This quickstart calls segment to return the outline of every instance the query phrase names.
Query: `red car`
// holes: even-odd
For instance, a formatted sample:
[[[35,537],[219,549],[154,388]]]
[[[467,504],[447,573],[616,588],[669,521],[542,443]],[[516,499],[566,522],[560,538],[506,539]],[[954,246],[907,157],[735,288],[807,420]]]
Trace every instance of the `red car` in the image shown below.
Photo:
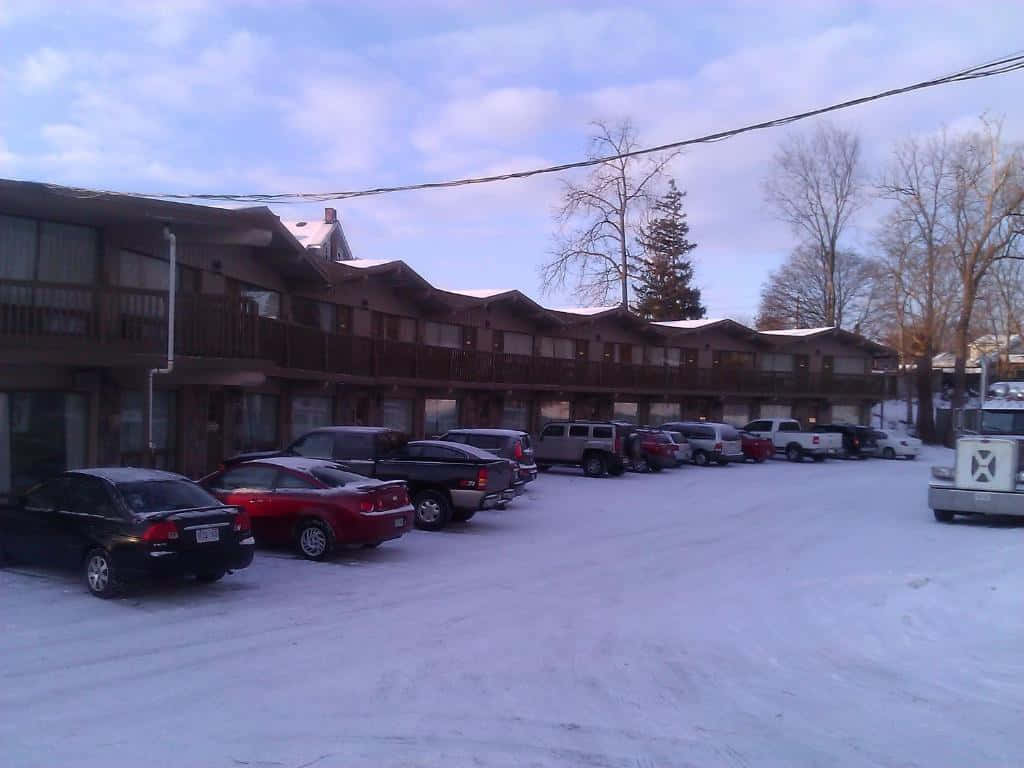
[[[386,540],[398,538],[411,529],[414,514],[405,483],[401,481],[383,482],[349,472],[343,466],[331,461],[290,456],[244,462],[208,476],[200,484],[226,504],[240,507],[249,514],[255,538],[262,543],[293,544],[304,557],[313,560],[321,560],[329,556],[338,544],[358,544],[373,548]]]
[[[768,458],[772,457],[775,452],[775,447],[773,441],[769,438],[761,437],[741,430],[741,438],[742,450],[744,457],[744,461],[751,459],[758,463],[762,463]]]

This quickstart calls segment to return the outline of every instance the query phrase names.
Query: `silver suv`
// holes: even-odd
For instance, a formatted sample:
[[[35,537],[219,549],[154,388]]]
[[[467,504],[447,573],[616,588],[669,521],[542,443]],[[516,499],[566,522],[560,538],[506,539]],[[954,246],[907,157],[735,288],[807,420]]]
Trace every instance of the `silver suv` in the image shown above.
[[[690,442],[693,463],[704,467],[714,462],[723,465],[733,461],[744,462],[741,437],[737,429],[728,424],[709,422],[670,422],[662,425],[660,429],[679,432]]]
[[[621,475],[624,470],[622,451],[623,442],[621,428],[611,422],[595,421],[562,421],[548,423],[542,430],[534,445],[534,458],[539,469],[543,471],[555,465],[580,466],[588,477],[597,477],[607,474]]]

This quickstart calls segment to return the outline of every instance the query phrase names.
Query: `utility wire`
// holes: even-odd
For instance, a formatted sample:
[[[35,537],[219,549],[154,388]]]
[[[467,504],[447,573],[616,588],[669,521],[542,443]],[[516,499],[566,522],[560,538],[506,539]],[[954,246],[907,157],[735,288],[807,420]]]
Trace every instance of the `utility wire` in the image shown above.
[[[688,146],[718,142],[746,133],[784,126],[801,120],[924,89],[947,84],[991,77],[1024,69],[1024,54],[1017,53],[931,79],[787,116],[701,136],[623,153],[527,170],[487,176],[349,191],[315,193],[237,194],[175,194],[129,193],[135,196],[187,201],[216,201],[258,203],[295,203],[335,201],[400,192],[448,188],[518,179],[599,165],[616,160],[681,149]],[[101,192],[75,189],[74,193],[89,196],[100,194],[124,194],[116,192]]]

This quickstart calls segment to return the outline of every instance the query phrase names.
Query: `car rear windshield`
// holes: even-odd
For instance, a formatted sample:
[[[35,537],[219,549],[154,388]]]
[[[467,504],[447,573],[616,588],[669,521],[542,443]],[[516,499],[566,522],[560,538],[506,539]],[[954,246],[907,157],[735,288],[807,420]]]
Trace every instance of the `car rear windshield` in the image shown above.
[[[219,505],[218,500],[199,486],[185,480],[151,480],[116,484],[117,489],[131,511],[137,514],[144,514],[215,506]]]
[[[740,435],[738,430],[730,426],[721,427],[721,436],[723,441],[735,441],[740,440]]]
[[[368,479],[363,476],[335,468],[327,467],[313,468],[310,473],[318,480],[329,487],[343,487],[349,483],[360,482],[364,482]]]

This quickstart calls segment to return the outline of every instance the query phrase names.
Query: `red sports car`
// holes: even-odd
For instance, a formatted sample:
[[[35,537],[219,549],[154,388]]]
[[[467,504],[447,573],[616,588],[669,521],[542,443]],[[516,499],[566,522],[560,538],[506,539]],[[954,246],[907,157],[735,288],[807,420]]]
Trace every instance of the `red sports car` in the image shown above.
[[[331,461],[288,456],[262,459],[240,463],[206,477],[200,483],[223,503],[243,508],[250,517],[255,538],[264,543],[293,544],[304,557],[314,560],[325,559],[339,544],[360,544],[373,548],[384,541],[400,537],[412,528],[414,511],[404,481],[383,482],[349,472],[343,466]]]
[[[741,435],[742,451],[744,455],[744,461],[751,459],[758,463],[761,463],[775,454],[775,447],[773,441],[769,438],[760,437],[741,430]]]

